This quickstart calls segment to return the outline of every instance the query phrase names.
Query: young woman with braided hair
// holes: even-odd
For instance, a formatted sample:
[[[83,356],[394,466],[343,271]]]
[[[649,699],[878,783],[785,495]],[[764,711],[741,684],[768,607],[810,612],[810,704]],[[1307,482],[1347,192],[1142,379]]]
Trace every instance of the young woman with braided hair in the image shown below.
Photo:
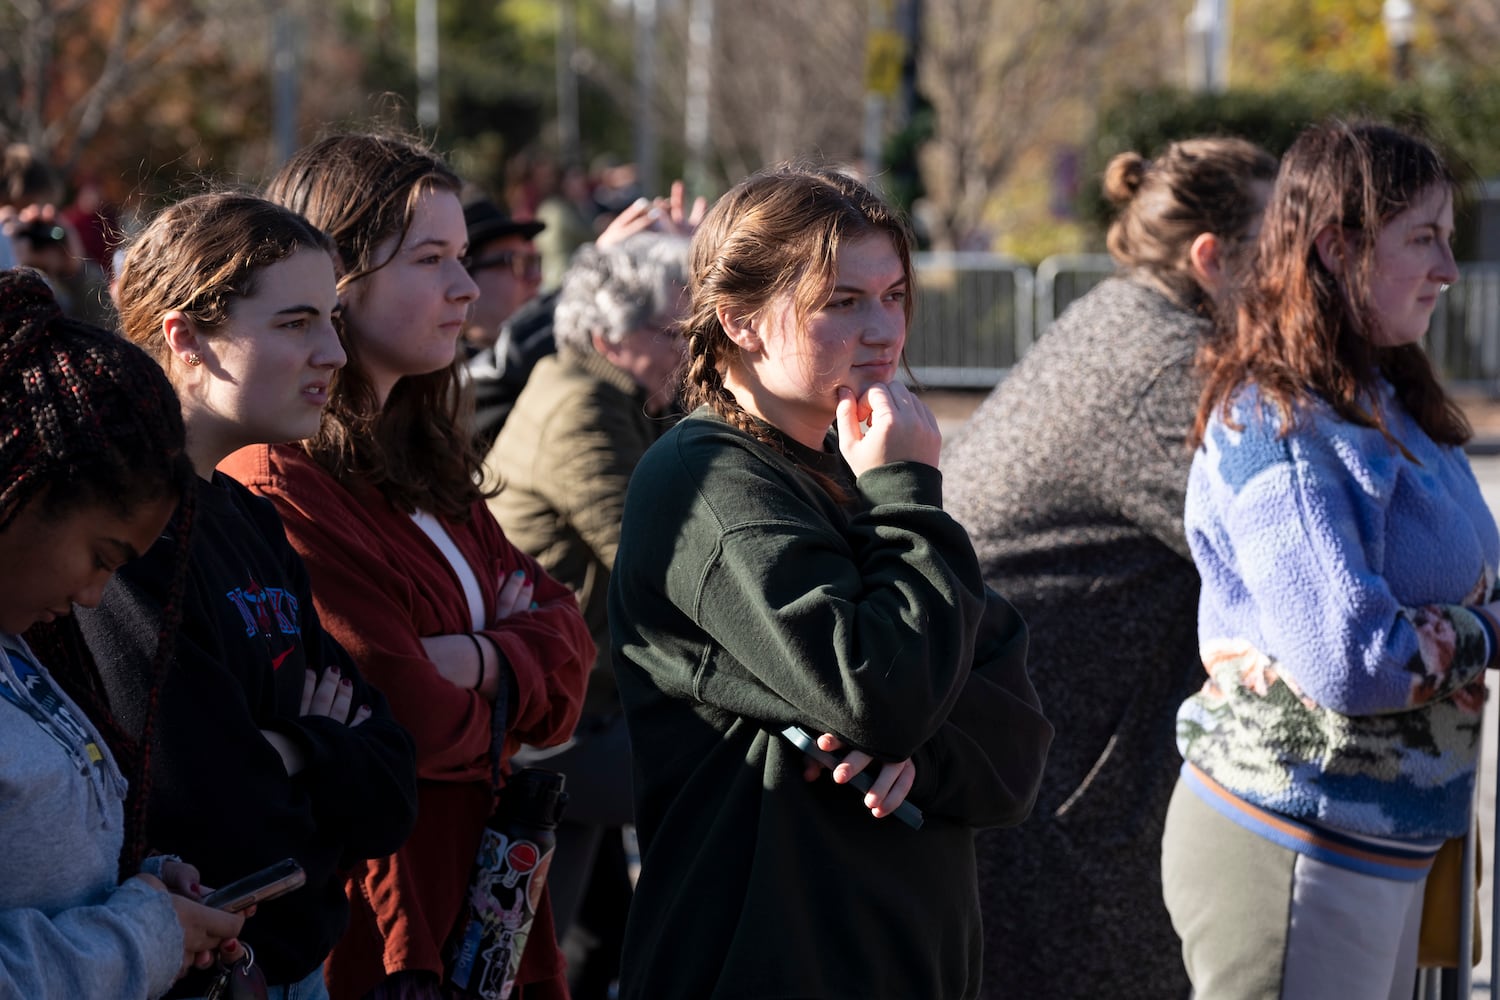
[[[0,852],[0,994],[38,1000],[73,1000],[78,997],[144,998],[160,996],[193,963],[210,964],[212,948],[237,959],[241,917],[200,906],[185,893],[198,878],[191,867],[154,858],[145,865],[143,790],[148,742],[125,740],[102,705],[97,678],[68,617],[72,607],[94,605],[115,569],[151,546],[177,508],[179,529],[185,529],[191,508],[178,508],[185,473],[183,424],[170,386],[147,356],[107,332],[65,319],[48,286],[35,271],[0,271],[0,658],[0,827],[7,844]],[[51,673],[21,634],[40,623],[53,626],[38,646],[50,652]],[[165,652],[152,663],[152,678],[160,678],[169,655]],[[135,784],[130,813],[123,808],[128,774]],[[169,896],[163,878],[184,892]],[[106,742],[95,723],[114,737]]]
[[[911,307],[910,235],[903,222],[862,185],[840,174],[781,168],[746,180],[718,201],[693,239],[686,398],[697,409],[649,449],[630,482],[608,608],[617,679],[636,759],[636,816],[645,854],[623,946],[622,995],[633,998],[822,997],[974,997],[979,987],[980,951],[973,829],[1021,821],[1030,808],[1051,734],[1024,672],[1025,626],[1004,601],[984,587],[967,534],[942,510],[938,427],[930,411],[897,378]],[[816,736],[822,750],[848,753],[827,779],[781,732],[794,725]],[[926,816],[917,830],[890,815],[909,798]],[[876,777],[863,800],[847,783],[865,769]]]
[[[339,310],[331,243],[296,213],[248,194],[220,193],[191,197],[161,212],[130,245],[121,271],[118,299],[123,335],[155,357],[181,397],[196,512],[173,669],[161,685],[150,814],[152,847],[194,858],[206,880],[220,885],[291,856],[303,866],[308,882],[297,892],[264,904],[243,932],[275,1000],[327,997],[320,968],[349,921],[343,874],[352,862],[393,852],[409,833],[415,817],[416,781],[411,740],[341,647],[321,627],[307,574],[273,507],[215,468],[221,459],[245,445],[301,439],[316,432],[331,380],[346,358],[334,325]],[[112,703],[121,719],[135,726],[152,688],[148,668],[172,581],[176,543],[170,535],[115,578],[97,609],[79,616]],[[202,996],[212,985],[208,977],[189,977],[173,995]]]
[[[269,183],[267,194],[330,235],[342,260],[339,294],[348,364],[333,384],[321,425],[303,443],[243,448],[220,467],[275,503],[293,545],[307,562],[321,619],[385,696],[417,744],[419,814],[413,835],[393,856],[355,865],[348,886],[351,925],[325,967],[334,998],[442,996],[443,947],[463,910],[481,832],[496,800],[491,764],[504,767],[522,742],[544,746],[564,742],[576,724],[594,648],[572,592],[508,542],[485,505],[480,462],[460,411],[456,344],[477,289],[464,268],[467,239],[457,178],[437,156],[402,139],[344,134],[320,141],[298,152]],[[525,947],[515,997],[566,997],[564,970],[545,893]]]

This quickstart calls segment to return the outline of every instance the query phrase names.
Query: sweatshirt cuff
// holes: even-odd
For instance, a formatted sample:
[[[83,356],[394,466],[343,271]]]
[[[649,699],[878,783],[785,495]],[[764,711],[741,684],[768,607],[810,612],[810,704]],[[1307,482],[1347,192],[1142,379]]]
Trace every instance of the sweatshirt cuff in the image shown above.
[[[1485,640],[1485,665],[1494,665],[1498,653],[1500,653],[1500,641],[1497,637],[1496,623],[1484,612],[1477,609],[1470,609],[1479,621]]]
[[[143,860],[139,868],[140,873],[150,875],[158,879],[162,879],[164,866],[170,862],[182,863],[182,858],[174,854],[158,854],[149,856]]]
[[[942,508],[942,474],[936,467],[915,461],[901,461],[878,466],[863,473],[856,480],[856,488],[872,506],[891,504],[922,505]]]
[[[168,893],[156,889],[137,879],[127,879],[110,895],[109,906],[130,915],[130,926],[143,950],[144,969],[150,986],[149,996],[161,996],[171,989],[181,968],[185,944],[184,933]]]

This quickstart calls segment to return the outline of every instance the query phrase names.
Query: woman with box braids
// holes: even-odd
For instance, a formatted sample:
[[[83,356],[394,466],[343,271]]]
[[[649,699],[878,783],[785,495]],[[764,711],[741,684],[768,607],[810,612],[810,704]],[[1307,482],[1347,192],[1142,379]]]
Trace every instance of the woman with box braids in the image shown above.
[[[174,531],[185,532],[192,511],[178,508],[185,470],[183,427],[174,393],[147,356],[104,331],[65,319],[48,286],[34,271],[0,272],[0,568],[0,802],[0,829],[10,847],[0,855],[0,994],[40,997],[159,997],[191,964],[209,965],[213,948],[237,958],[240,917],[211,910],[179,894],[168,894],[163,880],[184,891],[197,875],[190,865],[154,859],[143,864],[144,794],[134,795],[128,823],[124,805],[127,782],[114,754],[120,751],[138,778],[148,762],[149,737],[133,745],[103,707],[97,673],[68,617],[73,605],[95,605],[115,569],[151,545],[177,510]],[[22,633],[52,622],[40,644],[61,674],[50,674]],[[165,653],[152,667],[158,681],[167,668]],[[95,727],[97,722],[116,739],[108,744]],[[120,884],[118,875],[143,870]]]

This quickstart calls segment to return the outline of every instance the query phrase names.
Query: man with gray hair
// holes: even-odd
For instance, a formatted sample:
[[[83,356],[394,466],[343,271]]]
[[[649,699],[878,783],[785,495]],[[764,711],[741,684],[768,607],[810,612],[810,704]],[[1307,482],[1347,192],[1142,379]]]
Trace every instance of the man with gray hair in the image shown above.
[[[589,244],[577,250],[561,284],[553,325],[559,351],[538,361],[487,458],[488,469],[504,486],[488,503],[510,540],[539,561],[549,574],[573,588],[599,651],[574,740],[543,765],[565,773],[570,800],[548,880],[560,942],[571,925],[605,833],[631,822],[630,752],[611,667],[606,598],[629,476],[644,453],[670,425],[685,346],[677,326],[686,308],[686,238],[645,232],[605,249]]]

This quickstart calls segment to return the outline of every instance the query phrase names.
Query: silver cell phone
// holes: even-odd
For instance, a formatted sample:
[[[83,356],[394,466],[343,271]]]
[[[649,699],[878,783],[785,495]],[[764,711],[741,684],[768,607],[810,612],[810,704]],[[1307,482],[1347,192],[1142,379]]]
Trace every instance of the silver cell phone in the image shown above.
[[[782,735],[806,755],[830,770],[842,762],[842,758],[817,746],[816,737],[801,727],[793,726],[783,730]],[[914,829],[920,829],[925,821],[920,809],[909,801],[905,801],[890,814]],[[849,783],[863,794],[868,792],[873,784],[873,778],[868,768],[854,776]]]
[[[295,860],[289,858],[235,881],[211,893],[200,901],[203,905],[231,912],[240,912],[254,905],[271,900],[303,886],[306,881],[305,871]]]

